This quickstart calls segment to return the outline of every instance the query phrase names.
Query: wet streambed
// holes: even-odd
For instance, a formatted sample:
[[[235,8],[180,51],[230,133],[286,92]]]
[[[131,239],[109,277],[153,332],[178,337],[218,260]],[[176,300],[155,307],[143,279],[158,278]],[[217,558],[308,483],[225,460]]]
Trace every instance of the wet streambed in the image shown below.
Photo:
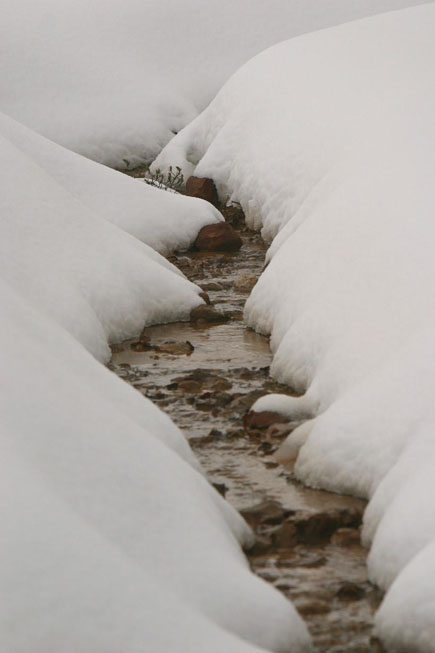
[[[243,417],[257,397],[269,392],[292,393],[291,389],[274,382],[268,375],[271,356],[267,339],[245,328],[242,319],[243,306],[252,285],[262,270],[265,248],[259,236],[242,228],[243,248],[236,254],[183,253],[170,258],[189,278],[204,288],[215,306],[229,314],[230,320],[219,325],[180,323],[146,328],[141,343],[124,343],[115,347],[111,364],[112,370],[165,410],[185,433],[212,482],[245,517],[255,530],[259,540],[248,556],[253,570],[292,599],[308,624],[313,637],[315,651],[332,653],[340,651],[360,652],[373,650],[370,642],[373,613],[379,601],[379,592],[368,582],[365,564],[366,552],[359,543],[359,528],[364,502],[352,498],[306,488],[297,482],[292,473],[275,462],[273,454],[285,434],[285,426],[244,430]]]

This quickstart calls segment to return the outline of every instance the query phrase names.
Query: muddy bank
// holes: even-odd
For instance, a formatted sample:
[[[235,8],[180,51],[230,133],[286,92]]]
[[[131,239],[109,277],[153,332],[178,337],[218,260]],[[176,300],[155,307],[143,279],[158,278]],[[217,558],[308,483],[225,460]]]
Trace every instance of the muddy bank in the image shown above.
[[[191,280],[199,284],[207,292],[214,307],[226,314],[227,321],[222,323],[181,323],[152,327],[145,330],[141,341],[124,343],[114,349],[111,369],[166,411],[185,433],[212,482],[245,517],[255,530],[258,540],[253,550],[247,553],[253,570],[292,600],[307,622],[312,634],[316,651],[329,652],[348,651],[359,652],[377,650],[376,643],[370,643],[373,613],[380,600],[379,592],[368,582],[365,564],[366,552],[359,543],[360,525],[364,502],[353,498],[304,488],[294,477],[292,471],[277,464],[272,455],[288,430],[285,425],[244,429],[243,417],[257,398],[268,392],[293,394],[292,389],[276,383],[269,375],[271,355],[267,339],[245,328],[242,319],[243,304],[263,266],[265,247],[259,236],[246,230],[237,211],[229,216],[242,237],[244,247],[237,253],[207,253],[193,252],[176,254],[170,258]]]

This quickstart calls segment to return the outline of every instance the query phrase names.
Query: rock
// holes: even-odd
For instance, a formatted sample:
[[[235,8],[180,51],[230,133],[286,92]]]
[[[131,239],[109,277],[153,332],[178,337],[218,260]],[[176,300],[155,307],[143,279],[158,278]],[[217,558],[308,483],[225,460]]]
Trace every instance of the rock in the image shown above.
[[[261,536],[263,537],[257,537],[253,546],[249,550],[249,554],[252,556],[260,556],[265,554],[269,552],[272,546],[272,543],[269,537]]]
[[[184,380],[177,384],[177,389],[184,393],[189,394],[198,394],[201,390],[201,384],[196,381],[190,380]]]
[[[213,482],[212,484],[215,489],[224,497],[225,497],[228,487],[224,484],[226,483]]]
[[[241,510],[242,515],[251,526],[255,527],[261,524],[275,525],[282,523],[282,522],[288,514],[278,501],[267,499],[249,508]]]
[[[257,281],[257,277],[252,274],[244,274],[239,277],[234,283],[234,289],[238,291],[246,292],[250,292],[255,285]]]
[[[187,195],[203,199],[209,202],[215,206],[218,206],[219,202],[217,191],[214,181],[209,178],[203,178],[191,176],[187,179],[185,191]]]
[[[296,607],[298,611],[302,616],[316,614],[325,614],[331,611],[331,606],[328,602],[317,599],[310,599],[312,600],[307,600],[296,603]]]
[[[296,527],[291,521],[288,521],[283,523],[281,527],[273,534],[273,541],[277,548],[286,548],[293,547],[297,544],[298,540],[298,535]]]
[[[209,295],[205,292],[201,292],[197,294],[204,300],[207,305],[210,305],[211,303]]]
[[[251,410],[245,416],[243,420],[244,427],[248,431],[251,429],[265,429],[274,424],[280,424],[287,423],[288,419],[281,414],[271,411],[256,412]]]
[[[203,304],[191,310],[190,317],[191,322],[197,322],[201,321],[209,323],[215,323],[224,322],[228,320],[228,316],[207,305]]]
[[[286,423],[278,424],[275,423],[268,427],[266,434],[266,438],[271,440],[275,439],[276,440],[280,440],[288,435],[295,429],[296,425],[294,422],[290,422]]]
[[[220,283],[214,282],[210,282],[208,283],[202,284],[201,287],[203,291],[220,291],[224,289],[222,285]]]
[[[232,383],[223,377],[217,377],[215,378],[211,377],[210,380],[207,380],[204,385],[208,388],[215,392],[224,392],[232,388]],[[232,395],[228,395],[231,397],[230,402],[233,398]]]
[[[373,636],[370,639],[370,651],[373,653],[386,653],[386,650],[379,639]]]
[[[152,348],[151,345],[145,342],[140,341],[136,341],[136,342],[131,343],[130,348],[133,351],[139,352],[148,351]]]
[[[175,355],[190,355],[194,351],[194,347],[189,341],[181,342],[172,341],[168,341],[158,345],[159,346],[155,346],[155,350],[159,352]]]
[[[364,587],[351,582],[347,582],[342,584],[336,594],[338,598],[348,600],[360,600],[366,594]]]
[[[351,508],[345,508],[310,514],[297,514],[292,520],[297,530],[298,538],[298,542],[306,544],[318,544],[330,539],[331,535],[339,528],[343,526],[358,526],[361,521],[361,511]]]
[[[242,241],[240,237],[228,223],[224,222],[219,222],[213,224],[204,226],[199,232],[194,244],[195,248],[201,251],[234,251],[239,250],[242,245]]]
[[[333,535],[331,539],[331,543],[343,547],[347,547],[361,544],[360,543],[360,534],[359,530],[351,528],[339,528]]]

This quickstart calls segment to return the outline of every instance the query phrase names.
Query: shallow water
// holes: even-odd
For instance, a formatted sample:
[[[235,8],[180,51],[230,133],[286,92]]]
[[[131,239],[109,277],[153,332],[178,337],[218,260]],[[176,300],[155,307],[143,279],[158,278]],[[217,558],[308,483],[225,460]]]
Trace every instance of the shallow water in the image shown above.
[[[245,328],[240,315],[249,290],[240,289],[240,277],[247,275],[260,275],[263,264],[265,247],[257,235],[244,229],[242,234],[244,245],[238,254],[213,254],[185,253],[173,256],[171,260],[193,281],[206,288],[213,304],[231,314],[231,320],[223,324],[199,326],[191,323],[168,324],[144,329],[150,346],[144,351],[133,351],[130,342],[114,348],[111,368],[169,414],[185,433],[212,482],[236,508],[242,510],[258,535],[259,543],[255,550],[247,553],[253,570],[293,600],[307,622],[313,637],[315,651],[335,653],[341,651],[363,652],[373,650],[370,642],[373,613],[380,600],[379,592],[368,582],[365,561],[367,552],[359,543],[359,524],[365,503],[359,499],[306,488],[295,479],[291,470],[278,465],[272,456],[281,439],[262,432],[245,432],[242,418],[257,397],[269,392],[293,393],[292,389],[274,382],[268,375],[271,355],[267,339]],[[193,352],[175,354],[164,351],[167,342],[180,344],[191,343]],[[264,501],[275,502],[253,517],[248,510]],[[214,291],[209,285],[219,283]]]

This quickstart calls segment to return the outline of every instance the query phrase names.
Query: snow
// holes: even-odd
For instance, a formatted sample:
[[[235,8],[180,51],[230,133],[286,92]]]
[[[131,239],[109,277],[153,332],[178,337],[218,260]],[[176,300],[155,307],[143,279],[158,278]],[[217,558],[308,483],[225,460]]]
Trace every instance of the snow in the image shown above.
[[[145,324],[188,318],[190,309],[202,302],[198,288],[150,246],[126,232],[130,231],[163,251],[190,244],[201,226],[223,219],[217,211],[205,202],[156,190],[68,151],[1,115],[0,136],[5,165],[1,171],[1,233],[0,300],[2,309],[0,365],[6,379],[1,393],[2,441],[0,575],[4,599],[0,607],[0,649],[16,653],[56,650],[89,653],[96,651],[186,651],[308,651],[309,632],[291,604],[276,590],[252,574],[239,545],[253,544],[253,535],[238,513],[208,484],[182,433],[159,409],[97,362],[109,359],[109,342],[137,335]]]
[[[109,354],[107,341],[120,341],[137,334],[145,324],[187,319],[192,308],[202,303],[198,295],[200,289],[186,280],[175,267],[146,244],[127,234],[123,227],[162,251],[191,244],[201,226],[223,219],[216,210],[205,202],[159,191],[65,150],[5,117],[0,122],[3,155],[8,163],[1,172],[1,235],[2,261],[0,266],[2,278],[66,328],[99,359],[107,361]]]
[[[250,326],[270,335],[274,358],[271,374],[304,394],[300,399],[271,397],[258,400],[255,410],[277,410],[292,418],[308,418],[284,443],[279,457],[296,459],[295,470],[300,479],[313,486],[370,498],[364,521],[363,541],[372,545],[368,563],[371,579],[388,592],[376,620],[376,631],[391,651],[434,651],[435,529],[433,463],[435,453],[433,388],[435,384],[434,337],[435,306],[431,292],[435,271],[433,254],[435,241],[433,180],[434,170],[434,48],[435,6],[431,3],[358,21],[280,43],[251,60],[230,79],[207,109],[168,144],[153,165],[165,168],[171,163],[200,176],[214,177],[221,195],[241,203],[249,224],[273,242],[267,255],[268,265],[246,304],[245,319]]]
[[[4,600],[0,611],[1,651],[96,651],[143,650],[144,643],[153,651],[179,650],[188,652],[204,650],[257,651],[262,647],[280,651],[307,650],[307,629],[285,598],[251,573],[237,542],[248,543],[253,537],[240,516],[215,491],[195,468],[192,455],[180,431],[151,403],[104,368],[61,327],[32,307],[1,281],[0,289],[5,318],[2,322],[2,369],[8,373],[1,395],[2,433],[2,523],[0,569]],[[238,638],[258,646],[249,646]]]
[[[243,63],[268,46],[298,34],[378,12],[414,4],[417,0],[306,0],[236,0],[185,0],[177,2],[170,0],[95,0],[90,3],[86,0],[4,0],[0,37],[2,48],[0,75],[2,86],[0,110],[55,141],[90,158],[115,167],[132,166],[154,157],[173,135],[189,122],[207,105],[224,82]]]

